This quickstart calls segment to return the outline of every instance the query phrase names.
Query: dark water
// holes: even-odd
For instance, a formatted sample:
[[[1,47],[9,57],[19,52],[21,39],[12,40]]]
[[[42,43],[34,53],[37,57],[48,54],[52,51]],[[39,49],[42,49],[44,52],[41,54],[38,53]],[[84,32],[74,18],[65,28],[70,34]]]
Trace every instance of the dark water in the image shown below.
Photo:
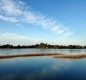
[[[45,57],[27,57],[23,58],[18,58],[4,59],[0,59],[0,80],[86,80],[86,60],[85,58],[81,59],[63,59],[59,58]],[[79,53],[81,52],[82,55],[82,52],[86,53],[84,49],[84,51],[81,50],[81,51],[78,51]],[[76,53],[77,54],[77,51],[74,51],[75,52],[74,54]],[[65,50],[64,54],[66,52]],[[71,53],[70,51],[69,55]]]

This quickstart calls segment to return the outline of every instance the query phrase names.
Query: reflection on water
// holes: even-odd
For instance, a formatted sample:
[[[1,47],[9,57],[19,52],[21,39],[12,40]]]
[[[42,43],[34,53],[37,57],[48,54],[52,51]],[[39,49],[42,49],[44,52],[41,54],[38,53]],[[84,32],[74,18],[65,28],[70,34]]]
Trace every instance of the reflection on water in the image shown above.
[[[71,60],[67,59],[59,59],[48,57],[33,57],[29,58],[18,58],[8,59],[4,59],[0,60],[0,80],[86,80],[86,59]]]
[[[21,54],[25,53],[23,54],[32,53],[55,53],[68,54],[85,54],[86,53],[86,49],[0,49],[0,55],[14,54]]]
[[[86,80],[86,60],[85,58],[81,59],[67,59],[47,57],[24,57],[26,58],[22,57],[24,58],[18,58],[4,59],[0,59],[0,80]],[[86,49],[3,49],[5,50],[0,49],[0,55],[5,54],[13,54],[30,53],[53,53],[74,54],[81,54],[86,53]]]

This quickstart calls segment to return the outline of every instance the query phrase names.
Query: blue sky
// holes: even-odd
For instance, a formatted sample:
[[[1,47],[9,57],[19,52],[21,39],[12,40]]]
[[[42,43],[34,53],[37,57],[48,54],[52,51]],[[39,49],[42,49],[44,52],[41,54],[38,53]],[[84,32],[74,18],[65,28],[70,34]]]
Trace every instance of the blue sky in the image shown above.
[[[68,45],[72,44],[73,45],[85,45],[86,43],[86,35],[85,37],[86,31],[86,0],[0,0],[0,44],[9,44],[18,45],[18,44],[22,45],[26,44],[25,45],[35,44],[38,43],[43,42],[51,44]]]

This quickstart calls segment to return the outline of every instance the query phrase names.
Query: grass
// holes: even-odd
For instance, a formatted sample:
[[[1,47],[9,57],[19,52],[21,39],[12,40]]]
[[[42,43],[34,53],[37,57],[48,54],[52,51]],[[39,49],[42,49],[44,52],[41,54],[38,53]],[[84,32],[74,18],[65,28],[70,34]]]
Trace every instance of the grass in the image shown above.
[[[35,53],[33,54],[24,54],[12,55],[0,55],[0,59],[10,58],[23,57],[30,57],[43,56],[50,56],[56,58],[61,58],[74,59],[86,58],[86,54],[82,54],[72,55],[63,54],[53,53],[43,53],[41,54]]]
[[[0,55],[0,59],[9,58],[22,57],[30,57],[43,56],[56,56],[54,55],[58,56],[56,55],[61,55],[63,54],[53,53],[45,53],[37,54],[39,53],[35,53],[33,54],[24,54],[12,55]]]
[[[52,56],[55,58],[64,58],[73,59],[77,59],[86,58],[86,54],[78,54],[76,55],[64,55]]]

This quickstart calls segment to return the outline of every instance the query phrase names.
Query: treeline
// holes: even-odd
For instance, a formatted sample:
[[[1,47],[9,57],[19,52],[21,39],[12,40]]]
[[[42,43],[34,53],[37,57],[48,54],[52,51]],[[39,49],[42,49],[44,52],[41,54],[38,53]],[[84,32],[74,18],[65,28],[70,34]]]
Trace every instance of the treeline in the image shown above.
[[[29,45],[21,45],[23,46],[19,45],[16,46],[8,44],[4,45],[0,45],[0,49],[6,49],[4,48],[12,49],[16,49],[29,48],[38,48],[51,49],[51,48],[54,49],[86,49],[86,46],[76,45],[67,45],[69,46],[63,45],[52,45],[45,43],[39,43],[41,44]]]

